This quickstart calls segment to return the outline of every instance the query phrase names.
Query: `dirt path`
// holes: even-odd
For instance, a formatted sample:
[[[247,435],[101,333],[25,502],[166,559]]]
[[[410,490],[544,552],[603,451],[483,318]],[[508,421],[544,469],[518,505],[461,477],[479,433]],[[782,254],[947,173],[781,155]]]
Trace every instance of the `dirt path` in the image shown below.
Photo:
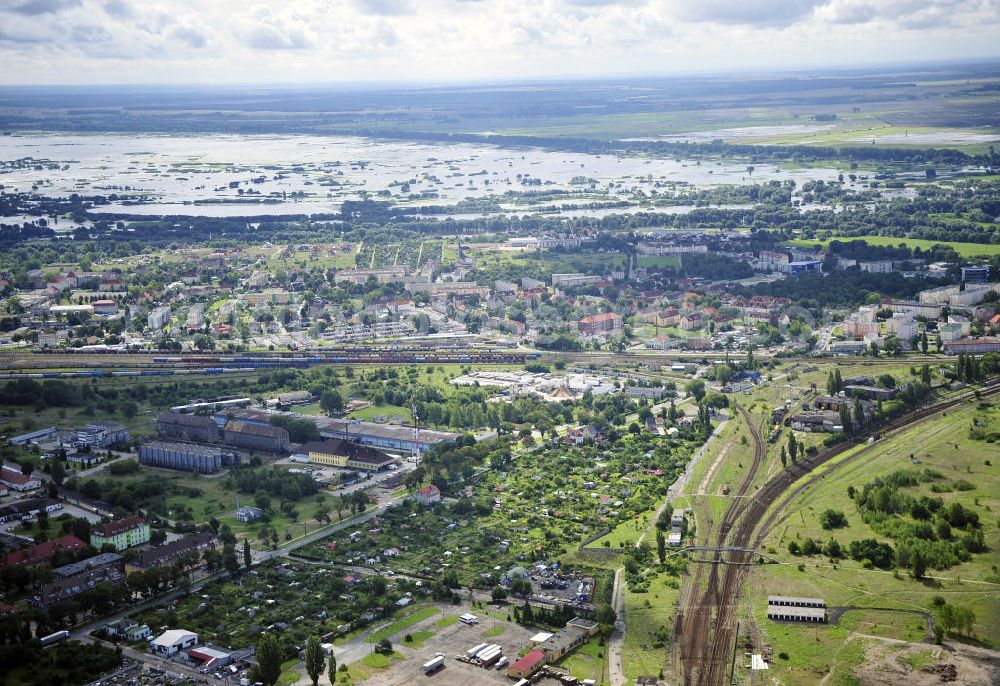
[[[612,598],[612,606],[615,610],[616,618],[614,629],[608,641],[609,675],[611,686],[625,686],[627,680],[624,675],[622,665],[622,646],[626,628],[624,596],[623,571],[620,567],[615,573]]]

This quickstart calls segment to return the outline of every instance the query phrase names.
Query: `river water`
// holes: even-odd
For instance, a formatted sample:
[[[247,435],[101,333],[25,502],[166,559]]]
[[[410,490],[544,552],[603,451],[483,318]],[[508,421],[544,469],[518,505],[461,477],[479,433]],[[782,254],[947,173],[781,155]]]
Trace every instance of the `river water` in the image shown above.
[[[758,165],[751,177],[743,164],[569,153],[530,148],[512,149],[482,144],[442,144],[390,141],[341,136],[273,135],[164,135],[21,133],[0,138],[0,161],[30,158],[36,164],[0,167],[0,182],[7,190],[30,191],[49,196],[115,194],[142,198],[141,204],[116,203],[96,210],[151,215],[234,216],[336,213],[343,201],[362,198],[389,199],[403,207],[429,204],[452,205],[464,199],[495,197],[504,200],[506,214],[531,214],[532,207],[515,208],[518,199],[503,196],[509,192],[568,190],[549,205],[618,201],[632,197],[635,192],[795,179],[799,184],[810,179],[836,180],[837,170],[817,168],[784,170],[774,165]],[[548,214],[567,216],[588,216],[650,210],[639,203],[633,208],[573,209]]]

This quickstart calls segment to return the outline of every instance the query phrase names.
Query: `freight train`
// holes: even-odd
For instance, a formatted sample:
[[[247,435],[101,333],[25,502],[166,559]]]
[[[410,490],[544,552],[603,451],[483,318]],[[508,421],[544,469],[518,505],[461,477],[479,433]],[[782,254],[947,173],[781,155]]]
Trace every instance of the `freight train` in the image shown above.
[[[126,368],[0,373],[0,379],[57,379],[91,377],[140,377],[188,375],[245,374],[267,369],[290,368],[307,368],[315,365],[334,364],[456,364],[521,364],[539,357],[539,353],[483,349],[452,351],[395,350],[391,351],[372,349],[353,351],[339,350],[333,353],[306,355],[279,354],[234,356],[195,354],[177,354],[129,360]]]

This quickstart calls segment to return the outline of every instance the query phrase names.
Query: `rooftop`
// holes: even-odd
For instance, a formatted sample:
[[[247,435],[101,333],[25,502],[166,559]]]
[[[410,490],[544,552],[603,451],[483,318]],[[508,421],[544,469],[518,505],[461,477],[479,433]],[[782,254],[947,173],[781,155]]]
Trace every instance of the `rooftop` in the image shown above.
[[[83,548],[86,544],[75,536],[67,535],[59,538],[8,554],[3,560],[0,567],[8,566],[31,565],[44,561],[60,550],[73,550]]]
[[[392,457],[378,450],[339,439],[330,439],[310,442],[302,445],[298,452],[345,456],[354,461],[372,464],[382,464],[393,461]]]
[[[104,538],[109,538],[138,528],[145,524],[144,518],[140,515],[132,515],[121,519],[108,522],[94,529],[94,533]]]

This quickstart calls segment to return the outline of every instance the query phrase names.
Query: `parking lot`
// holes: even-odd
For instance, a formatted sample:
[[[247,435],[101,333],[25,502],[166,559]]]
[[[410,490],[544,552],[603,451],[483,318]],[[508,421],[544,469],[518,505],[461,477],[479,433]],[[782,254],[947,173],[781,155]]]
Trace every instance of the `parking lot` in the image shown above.
[[[506,675],[506,669],[484,668],[459,661],[456,657],[465,655],[466,650],[481,643],[491,643],[503,646],[503,654],[514,662],[519,651],[528,645],[529,638],[536,632],[512,623],[480,615],[480,624],[468,625],[458,622],[439,630],[435,635],[427,639],[420,649],[407,649],[405,642],[393,639],[394,648],[406,656],[405,661],[395,661],[387,668],[377,672],[363,682],[367,685],[388,686],[408,686],[412,684],[434,684],[438,686],[467,686],[471,684],[503,684],[510,686],[511,681]],[[433,674],[425,675],[422,669],[423,664],[434,657],[436,653],[444,653],[446,666]],[[436,630],[435,617],[408,630],[412,632]]]

